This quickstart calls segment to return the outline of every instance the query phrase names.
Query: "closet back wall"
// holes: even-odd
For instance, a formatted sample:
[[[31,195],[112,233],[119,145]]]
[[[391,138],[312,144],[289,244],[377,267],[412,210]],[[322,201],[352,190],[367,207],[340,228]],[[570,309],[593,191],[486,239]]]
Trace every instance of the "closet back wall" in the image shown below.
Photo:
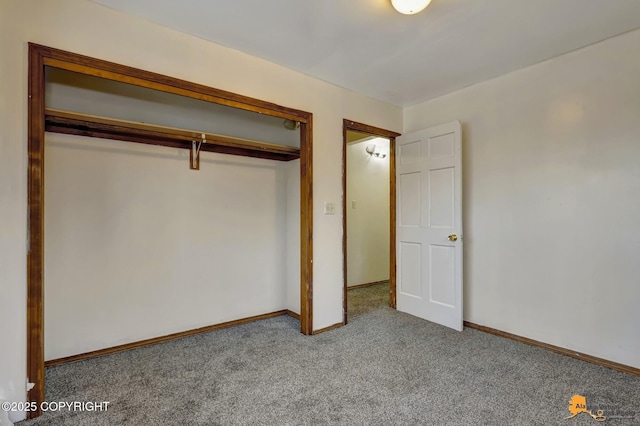
[[[288,163],[202,152],[200,172],[188,170],[188,151],[123,142],[48,133],[46,137],[45,216],[45,359],[49,360],[204,326],[284,309],[286,301],[286,256],[287,226],[298,232],[296,220],[287,225],[287,169]]]

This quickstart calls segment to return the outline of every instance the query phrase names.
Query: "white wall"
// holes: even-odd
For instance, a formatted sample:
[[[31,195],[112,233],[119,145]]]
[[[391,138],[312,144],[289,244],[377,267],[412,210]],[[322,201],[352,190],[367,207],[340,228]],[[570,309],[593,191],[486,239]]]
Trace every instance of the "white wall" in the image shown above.
[[[457,119],[463,123],[463,175],[465,246],[464,319],[472,322],[636,367],[640,367],[639,301],[640,251],[640,144],[638,138],[640,134],[640,31],[635,31],[551,60],[404,110],[404,131],[409,132]]]
[[[292,261],[300,258],[300,160],[295,160],[284,163],[283,167],[286,181],[286,212],[284,216],[287,222],[286,229],[286,257],[283,261],[286,268],[286,309],[300,315],[300,262]]]
[[[292,167],[281,162],[202,153],[200,172],[189,171],[187,152],[169,148],[138,146],[123,142],[86,139],[48,133],[45,154],[45,233],[45,337],[45,360],[54,359],[283,309],[287,306],[286,293],[299,292],[299,213],[289,208],[289,198],[299,206],[299,160]],[[299,145],[299,133],[285,130],[280,119],[238,110],[129,85],[51,69],[46,94],[47,106],[98,115],[270,141]]]
[[[54,359],[232,320],[288,308],[299,313],[299,164],[298,160],[291,166],[281,162],[202,153],[200,173],[188,170],[188,152],[167,148],[133,145],[129,143],[79,138],[47,134],[46,150],[45,269],[45,360]],[[257,139],[299,146],[299,133],[286,130],[279,119],[147,89],[50,69],[46,95],[47,106],[92,114]],[[287,303],[287,295],[297,291],[298,303]],[[297,202],[295,210],[288,206]]]
[[[385,280],[389,280],[389,190],[389,140],[384,138],[376,138],[354,143],[347,144],[347,285],[351,286]],[[371,145],[376,145],[376,151],[387,155],[385,159],[368,155],[365,148]]]
[[[53,359],[284,309],[287,250],[287,201],[285,167],[282,162],[201,152],[200,171],[190,171],[187,151],[122,142],[47,133],[45,156],[45,231],[45,360]],[[290,258],[293,263],[299,263],[299,256]],[[299,227],[290,231],[299,235]]]
[[[342,130],[342,119],[346,118],[397,131],[402,127],[402,113],[399,108],[368,98],[245,54],[138,19],[84,0],[59,0],[55,2],[0,0],[0,47],[3,59],[0,63],[0,204],[0,290],[2,308],[0,312],[0,342],[0,388],[10,400],[25,400],[26,356],[26,295],[27,101],[27,42],[34,42],[168,75],[257,98],[313,113],[313,171],[314,177],[313,296],[314,330],[320,329],[342,321],[342,215],[322,215],[324,201],[332,201],[339,205],[342,191],[341,172]]]

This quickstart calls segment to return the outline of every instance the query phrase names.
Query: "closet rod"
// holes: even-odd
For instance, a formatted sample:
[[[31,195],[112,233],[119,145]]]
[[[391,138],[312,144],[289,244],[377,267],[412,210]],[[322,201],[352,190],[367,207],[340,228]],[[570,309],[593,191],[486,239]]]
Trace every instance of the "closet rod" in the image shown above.
[[[119,140],[147,144],[187,149],[192,150],[192,140],[201,138],[203,133],[190,130],[97,116],[55,109],[47,108],[45,112],[45,130],[51,132]],[[209,133],[204,133],[207,143],[202,145],[201,150],[226,154],[285,161],[289,161],[301,157],[299,148],[240,138]]]

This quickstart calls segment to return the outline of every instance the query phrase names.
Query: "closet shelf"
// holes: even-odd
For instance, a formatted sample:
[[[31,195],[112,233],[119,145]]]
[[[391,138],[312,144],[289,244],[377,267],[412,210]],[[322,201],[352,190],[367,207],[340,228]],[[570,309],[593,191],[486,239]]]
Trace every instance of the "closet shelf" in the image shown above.
[[[200,141],[203,133],[195,131],[131,121],[114,119],[62,110],[47,108],[45,112],[45,130],[50,132],[119,140],[147,144],[182,148],[191,150],[193,141]],[[300,152],[299,148],[209,133],[204,132],[206,143],[201,144],[201,151],[205,151],[235,155],[284,161],[288,161],[300,158]]]

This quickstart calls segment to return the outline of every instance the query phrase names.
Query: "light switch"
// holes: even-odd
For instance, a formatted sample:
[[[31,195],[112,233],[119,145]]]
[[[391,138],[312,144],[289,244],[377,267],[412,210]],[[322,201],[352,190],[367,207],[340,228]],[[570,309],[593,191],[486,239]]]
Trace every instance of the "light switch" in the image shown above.
[[[334,215],[335,213],[335,203],[333,202],[325,202],[324,207],[324,214],[330,215]]]
[[[356,209],[356,200],[352,200],[351,206],[352,204],[352,209]]]

